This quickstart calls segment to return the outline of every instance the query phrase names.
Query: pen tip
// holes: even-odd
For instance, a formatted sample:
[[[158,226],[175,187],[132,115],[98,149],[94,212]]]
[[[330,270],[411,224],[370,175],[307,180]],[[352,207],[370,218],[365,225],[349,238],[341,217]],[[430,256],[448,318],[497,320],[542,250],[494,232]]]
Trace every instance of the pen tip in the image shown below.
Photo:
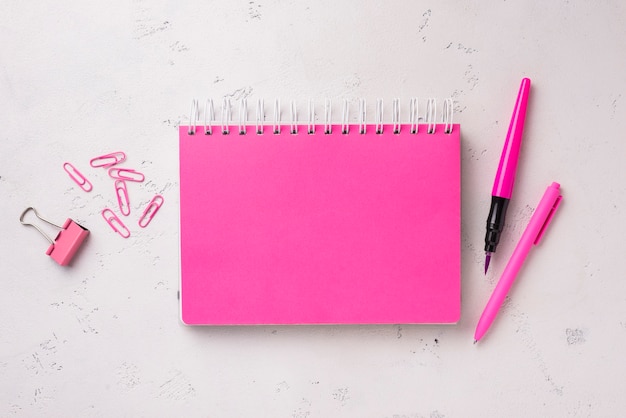
[[[485,274],[487,273],[490,262],[491,257],[491,253],[487,252],[486,255],[485,263],[485,267],[484,270]]]
[[[475,339],[473,343],[473,344],[477,344],[478,340]]]

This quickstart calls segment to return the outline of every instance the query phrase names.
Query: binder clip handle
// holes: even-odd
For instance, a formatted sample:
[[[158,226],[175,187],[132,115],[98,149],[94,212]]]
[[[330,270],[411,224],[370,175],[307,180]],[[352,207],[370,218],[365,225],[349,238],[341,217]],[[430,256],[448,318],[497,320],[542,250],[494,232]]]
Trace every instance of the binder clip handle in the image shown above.
[[[40,234],[50,242],[50,244],[54,244],[54,240],[47,235],[40,227],[34,224],[23,221],[25,216],[29,211],[33,211],[36,217],[41,220],[57,228],[62,229],[62,227],[40,216],[36,209],[32,207],[29,207],[24,210],[20,216],[19,220],[22,225],[34,227]]]

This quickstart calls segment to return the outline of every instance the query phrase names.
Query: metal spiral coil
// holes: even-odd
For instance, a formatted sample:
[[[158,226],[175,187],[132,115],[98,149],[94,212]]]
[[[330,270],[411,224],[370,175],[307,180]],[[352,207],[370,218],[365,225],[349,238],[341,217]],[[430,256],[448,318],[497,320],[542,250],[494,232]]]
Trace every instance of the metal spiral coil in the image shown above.
[[[306,133],[314,134],[317,126],[323,127],[324,134],[331,134],[333,129],[332,116],[332,100],[327,98],[324,101],[323,119],[320,123],[316,123],[316,108],[313,100],[308,100],[306,122],[299,125],[298,118],[298,107],[295,100],[289,101],[289,134],[298,134],[299,126],[306,126]],[[437,103],[435,98],[426,99],[425,113],[420,116],[419,111],[419,100],[415,98],[410,98],[408,107],[408,129],[411,134],[418,134],[420,130],[420,121],[427,134],[434,134],[437,128]],[[383,99],[377,99],[373,123],[367,121],[367,104],[365,99],[358,99],[358,111],[354,125],[358,125],[358,134],[365,134],[367,130],[367,125],[373,126],[375,134],[382,134],[385,129]],[[222,135],[228,135],[232,127],[232,108],[230,98],[223,98],[219,123]],[[449,134],[453,131],[454,126],[453,122],[454,104],[452,99],[448,98],[443,101],[440,125],[443,125],[444,133]],[[213,100],[208,98],[205,103],[203,114],[203,131],[205,135],[213,135],[213,125],[217,123]],[[236,125],[239,135],[248,135],[248,127],[253,128],[248,123],[248,106],[246,97],[239,100],[239,115]],[[401,120],[401,100],[397,98],[392,100],[391,128],[394,134],[399,134],[402,128],[406,129],[407,123],[403,124]],[[254,132],[258,135],[263,134],[266,123],[265,104],[261,98],[256,101],[256,114],[254,126]],[[201,111],[197,100],[193,98],[191,106],[190,119],[188,130],[188,135],[195,135],[198,131]],[[349,134],[351,125],[349,116],[351,104],[349,99],[342,99],[340,127],[342,134]],[[281,99],[275,99],[273,106],[272,134],[280,134],[282,129],[281,108]]]

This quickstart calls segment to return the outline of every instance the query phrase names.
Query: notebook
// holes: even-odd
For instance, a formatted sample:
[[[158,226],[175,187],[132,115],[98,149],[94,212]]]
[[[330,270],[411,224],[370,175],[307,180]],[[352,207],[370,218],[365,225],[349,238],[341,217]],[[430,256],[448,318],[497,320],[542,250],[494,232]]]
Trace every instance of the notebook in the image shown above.
[[[330,104],[325,109],[322,123],[315,123],[315,111],[309,107],[309,122],[297,123],[297,112],[292,103],[290,122],[280,123],[280,106],[275,103],[273,124],[265,121],[263,102],[258,102],[256,124],[248,124],[245,106],[237,124],[230,121],[230,104],[223,104],[221,124],[215,122],[212,102],[208,101],[203,112],[194,101],[191,124],[179,126],[180,198],[180,308],[182,321],[189,325],[455,323],[460,317],[460,125],[452,124],[451,105],[446,102],[444,122],[435,124],[434,106],[430,101],[425,122],[418,118],[417,103],[411,102],[410,123],[401,123],[395,101],[393,123],[382,123],[382,103],[376,114],[376,124],[366,123],[365,103],[359,111],[359,123],[348,123],[348,102],[344,102],[342,124],[331,124]]]

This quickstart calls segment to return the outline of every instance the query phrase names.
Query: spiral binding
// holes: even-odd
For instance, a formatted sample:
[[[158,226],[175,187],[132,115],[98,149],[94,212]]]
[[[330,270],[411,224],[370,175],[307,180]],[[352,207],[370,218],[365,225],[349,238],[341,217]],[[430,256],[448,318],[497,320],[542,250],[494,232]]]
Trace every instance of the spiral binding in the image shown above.
[[[434,134],[437,128],[437,104],[435,98],[427,98],[425,112],[421,119],[427,134]],[[454,108],[452,99],[448,98],[443,101],[441,123],[446,134],[452,133],[454,125],[453,120]],[[223,98],[220,121],[221,132],[224,136],[230,134],[232,118],[232,108],[230,98]],[[213,126],[216,121],[213,99],[208,99],[205,104],[203,120],[204,124],[203,131],[205,135],[213,135]],[[409,103],[409,129],[411,134],[418,134],[420,117],[417,98],[410,98]],[[248,109],[247,98],[239,99],[239,117],[237,123],[238,135],[246,135],[248,127]],[[394,134],[399,134],[402,128],[400,99],[395,98],[392,102],[392,119],[391,126]],[[265,105],[263,99],[258,99],[256,105],[255,134],[262,134],[265,123]],[[332,133],[332,99],[324,99],[323,131],[326,135]],[[359,134],[365,134],[367,123],[367,108],[365,99],[359,99],[357,121]],[[377,99],[374,120],[375,134],[382,134],[385,127],[383,113],[383,99]],[[191,105],[190,123],[188,131],[189,136],[196,134],[200,117],[198,101],[194,98]],[[350,130],[349,116],[350,104],[348,99],[343,99],[341,109],[341,121],[340,125],[342,134],[349,134]],[[282,124],[280,99],[274,99],[272,131],[275,135],[280,133]],[[315,105],[313,100],[309,100],[307,108],[306,129],[307,134],[314,134],[316,129],[315,116]],[[290,107],[289,133],[298,134],[298,107],[296,101],[291,100]]]
[[[341,130],[342,134],[348,134],[349,132],[349,104],[347,99],[344,99],[342,109],[342,115]]]

